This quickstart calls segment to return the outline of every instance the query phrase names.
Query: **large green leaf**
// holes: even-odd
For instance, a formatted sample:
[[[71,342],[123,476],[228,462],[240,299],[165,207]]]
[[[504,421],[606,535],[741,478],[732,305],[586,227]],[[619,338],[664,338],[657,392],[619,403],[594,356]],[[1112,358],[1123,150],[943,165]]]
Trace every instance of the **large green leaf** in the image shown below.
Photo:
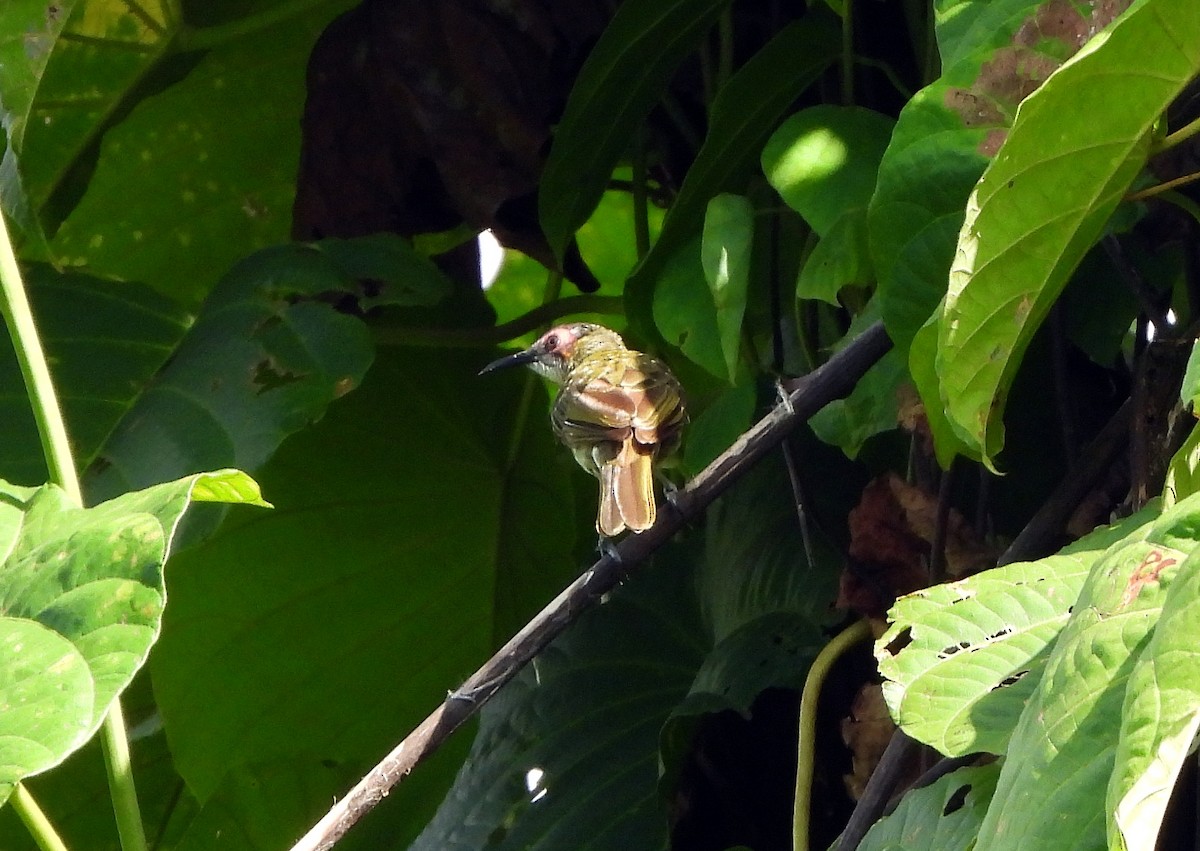
[[[312,45],[330,18],[348,3],[330,2],[256,34],[226,40],[206,54],[184,79],[136,103],[126,117],[103,135],[96,167],[83,195],[49,246],[56,263],[67,266],[85,265],[98,274],[143,282],[195,305],[225,271],[248,252],[288,239],[298,159],[305,67]],[[128,4],[102,0],[132,16]]]
[[[1132,672],[1145,655],[1165,600],[1185,558],[1196,549],[1200,496],[1195,496],[1164,512],[1148,531],[1111,547],[1092,569],[1066,624],[1053,646],[1040,679],[1013,732],[992,805],[980,829],[979,848],[1027,850],[1104,847],[1106,839],[1105,796],[1114,767],[1123,710]],[[1136,715],[1129,722],[1141,721],[1146,716]],[[1171,707],[1180,705],[1168,696]]]
[[[903,351],[945,295],[948,273],[969,193],[1010,129],[1020,102],[1125,5],[1120,3],[1090,7],[1030,0],[966,1],[938,5],[938,38],[944,50],[942,77],[916,94],[903,108],[882,163],[869,211],[870,247],[878,279],[881,311],[891,339]],[[929,408],[939,404],[924,386],[920,388]],[[1086,124],[1086,113],[1072,105],[1069,114]]]
[[[560,257],[573,233],[591,215],[617,163],[624,154],[635,131],[661,95],[680,62],[694,49],[729,0],[629,0],[621,4],[579,73],[555,135],[539,188],[539,218],[551,247]]]
[[[160,58],[178,27],[174,3],[154,0],[135,7],[110,0],[80,0],[51,4],[16,0],[0,11],[0,67],[6,69],[0,87],[0,101],[8,143],[0,169],[0,196],[5,210],[24,231],[31,245],[41,248],[44,238],[40,219],[44,208],[84,149],[93,141],[133,86]]]
[[[1109,781],[1107,802],[1109,846],[1151,851],[1154,847],[1167,805],[1184,762],[1190,753],[1200,721],[1200,655],[1195,644],[1200,627],[1200,555],[1195,550],[1179,568],[1179,578],[1169,588],[1152,639],[1135,664],[1125,691],[1114,769]]]
[[[940,851],[970,851],[974,849],[978,829],[993,795],[1000,765],[994,764],[962,768],[948,774],[926,787],[908,791],[895,811],[878,822],[871,828],[858,846],[858,851],[910,851],[914,849],[936,849]]]
[[[383,349],[359,389],[332,406],[319,423],[293,436],[259,473],[278,510],[258,518],[235,518],[202,544],[179,555],[162,639],[151,661],[155,690],[179,771],[204,805],[216,794],[229,795],[230,771],[297,757],[319,772],[321,759],[367,769],[486,658],[513,623],[522,623],[574,575],[576,535],[591,543],[592,507],[577,515],[572,494],[574,475],[584,476],[535,412],[546,404],[534,393],[528,415],[517,416],[526,374],[475,378],[486,357],[480,353]],[[416,783],[404,783],[389,800],[404,834],[415,835],[448,785],[454,765],[424,765]],[[322,808],[307,811],[307,820],[319,818]],[[516,422],[528,424],[513,436]]]
[[[113,817],[111,795],[100,737],[93,737],[88,743],[51,771],[23,781],[69,847],[94,851],[122,851]],[[162,831],[164,838],[163,847],[171,847],[178,833],[177,825],[191,819],[197,808],[194,799],[181,789],[182,783],[174,769],[153,701],[148,677],[140,673],[121,695],[122,710],[128,726],[133,774],[137,782],[139,803],[148,836],[156,836]],[[0,846],[9,851],[37,851],[38,846],[11,806],[0,808]]]
[[[4,616],[0,621],[0,701],[7,709],[0,716],[0,799],[6,799],[17,781],[56,765],[94,734],[112,702],[131,681],[158,635],[165,597],[163,571],[181,515],[193,501],[263,504],[256,484],[243,473],[228,471],[198,475],[124,496],[87,510],[73,507],[61,489],[51,485],[33,489],[2,484],[3,506],[0,510],[0,550],[7,555],[0,570],[0,594]]]
[[[101,447],[121,418],[126,415],[156,371],[165,363],[193,319],[163,296],[136,284],[102,280],[72,272],[59,273],[41,264],[25,267],[24,278],[68,426],[76,465],[82,468],[94,461]],[[47,473],[36,428],[14,352],[6,337],[0,344],[0,421],[4,421],[4,440],[0,442],[0,470],[7,479],[32,485],[46,480]],[[187,469],[176,469],[144,484],[175,477],[204,467],[198,465]]]
[[[427,306],[443,298],[451,286],[428,261],[415,255],[398,237],[382,236],[350,240],[331,240],[312,246],[289,244],[255,253],[233,268],[212,293],[197,318],[171,354],[170,362],[138,396],[136,403],[111,435],[88,472],[87,489],[97,499],[192,470],[224,464],[257,469],[287,436],[319,418],[329,403],[359,385],[375,353],[371,333],[360,319],[335,307],[340,299],[365,307],[378,303]],[[379,283],[380,291],[368,290],[361,278]]]
[[[940,397],[952,422],[989,463],[1003,443],[1002,416],[1005,398],[1026,347],[1083,255],[1099,237],[1108,218],[1144,164],[1149,150],[1150,130],[1165,108],[1200,69],[1200,21],[1190,0],[1145,0],[1056,72],[1045,85],[1024,101],[1005,143],[970,198],[945,301],[938,322],[937,370],[940,378]]]
[[[816,106],[802,111],[791,117],[771,136],[762,152],[763,173],[788,205],[800,213],[818,235],[825,236],[841,217],[852,210],[865,207],[872,196],[879,163],[889,143],[894,122],[887,117],[868,109],[856,107]]]
[[[1005,753],[1015,722],[1039,683],[1054,639],[1064,627],[1091,568],[1117,540],[1130,546],[1151,533],[1146,512],[1112,527],[1096,531],[1057,555],[1036,562],[1007,565],[957,582],[934,586],[900,598],[889,613],[892,624],[876,644],[885,700],[898,723],[911,736],[951,756],[981,751]]]

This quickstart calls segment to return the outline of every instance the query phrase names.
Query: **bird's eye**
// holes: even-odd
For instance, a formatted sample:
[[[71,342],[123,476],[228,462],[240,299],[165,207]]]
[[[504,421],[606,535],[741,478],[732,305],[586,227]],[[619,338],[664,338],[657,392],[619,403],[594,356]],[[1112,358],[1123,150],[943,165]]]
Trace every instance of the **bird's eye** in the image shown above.
[[[545,339],[545,343],[548,350],[553,350],[557,348],[559,343],[557,335],[551,335]]]

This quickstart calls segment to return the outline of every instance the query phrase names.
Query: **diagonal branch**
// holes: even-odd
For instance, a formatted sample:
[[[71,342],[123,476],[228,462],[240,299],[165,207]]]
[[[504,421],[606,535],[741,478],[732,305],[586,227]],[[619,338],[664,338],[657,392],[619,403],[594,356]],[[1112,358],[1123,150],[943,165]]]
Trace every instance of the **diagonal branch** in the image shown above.
[[[398,781],[434,750],[599,598],[616,587],[637,566],[703,510],[762,457],[780,444],[787,434],[833,400],[846,396],[866,371],[893,346],[881,323],[874,324],[817,370],[788,384],[788,396],[673,497],[674,510],[661,512],[658,522],[644,533],[626,537],[575,580],[434,711],[344,797],[293,847],[292,851],[324,851],[332,846],[364,815],[377,805]]]

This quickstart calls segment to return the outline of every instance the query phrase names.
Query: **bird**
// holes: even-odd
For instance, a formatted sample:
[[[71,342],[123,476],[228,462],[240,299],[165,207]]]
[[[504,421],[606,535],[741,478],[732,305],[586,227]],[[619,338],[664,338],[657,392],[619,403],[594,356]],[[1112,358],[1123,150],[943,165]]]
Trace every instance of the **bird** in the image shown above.
[[[657,511],[653,482],[656,463],[676,451],[687,417],[682,386],[663,362],[628,347],[616,332],[595,323],[573,322],[552,327],[527,349],[495,360],[480,371],[480,375],[516,365],[526,365],[560,387],[551,410],[552,433],[572,452],[579,465],[599,480],[600,488],[596,527],[602,542],[628,530],[638,534],[654,525]]]

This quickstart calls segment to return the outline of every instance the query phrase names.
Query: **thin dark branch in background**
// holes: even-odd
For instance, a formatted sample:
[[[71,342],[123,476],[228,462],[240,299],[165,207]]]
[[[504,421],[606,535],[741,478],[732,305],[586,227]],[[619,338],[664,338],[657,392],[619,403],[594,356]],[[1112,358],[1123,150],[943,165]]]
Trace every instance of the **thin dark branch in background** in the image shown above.
[[[781,445],[792,491],[807,562],[810,567],[815,565],[815,559],[813,551],[806,509],[806,503],[793,452],[788,440],[784,439]]]
[[[1158,336],[1163,337],[1174,336],[1174,332],[1167,319],[1166,313],[1146,284],[1140,272],[1127,258],[1119,241],[1114,235],[1110,234],[1102,239],[1101,244],[1121,278],[1136,297],[1143,313],[1154,325]]]
[[[322,851],[331,847],[363,816],[376,806],[405,775],[435,750],[583,612],[628,576],[631,571],[679,531],[799,425],[833,400],[846,396],[865,372],[893,346],[881,323],[876,323],[810,375],[785,383],[789,396],[735,441],[733,445],[674,495],[674,510],[662,511],[655,526],[643,533],[624,538],[572,583],[437,708],[343,798],[293,847],[292,851]]]
[[[942,474],[939,485],[934,530],[929,563],[929,585],[939,584],[946,579],[946,567],[945,548],[950,508],[950,498],[955,476],[956,463],[952,462],[947,470]]]
[[[1133,403],[1127,400],[1083,451],[1076,467],[1059,485],[999,559],[1000,565],[1042,557],[1056,549],[1068,520],[1085,496],[1101,481],[1116,455],[1128,442],[1130,425],[1133,413]]]
[[[854,851],[859,845],[869,829],[881,817],[888,802],[900,785],[907,766],[921,745],[898,728],[893,734],[849,820],[846,827],[834,847],[834,851]]]
[[[946,775],[975,762],[982,756],[981,751],[953,757],[944,757],[921,775],[913,784],[911,788],[916,789],[927,787]]]
[[[979,478],[974,525],[974,530],[976,537],[982,539],[988,535],[990,531],[988,522],[993,475],[984,465],[978,464]]]
[[[1067,359],[1067,339],[1065,310],[1061,302],[1056,302],[1051,311],[1051,353],[1056,405],[1058,410],[1060,431],[1068,472],[1072,469],[1078,458],[1079,449],[1071,382],[1068,374]]]

